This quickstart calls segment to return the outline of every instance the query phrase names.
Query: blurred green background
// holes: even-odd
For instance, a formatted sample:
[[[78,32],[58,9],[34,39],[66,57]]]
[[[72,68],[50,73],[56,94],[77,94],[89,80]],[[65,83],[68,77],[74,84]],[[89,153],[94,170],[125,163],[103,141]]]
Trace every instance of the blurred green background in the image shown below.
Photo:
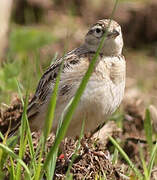
[[[9,0],[11,1],[1,0],[0,15],[0,98],[0,103],[10,104],[18,95],[17,80],[19,83],[24,95],[29,86],[30,93],[34,93],[38,82],[41,76],[56,55],[59,57],[63,55],[65,49],[69,51],[78,46],[83,42],[86,33],[90,25],[96,22],[97,20],[110,17],[113,6],[115,2],[114,0],[41,0]],[[135,99],[139,99],[143,101],[147,104],[157,104],[157,21],[157,2],[152,0],[120,0],[113,18],[122,26],[122,28],[124,39],[124,46],[123,53],[127,62],[127,81],[124,102]]]

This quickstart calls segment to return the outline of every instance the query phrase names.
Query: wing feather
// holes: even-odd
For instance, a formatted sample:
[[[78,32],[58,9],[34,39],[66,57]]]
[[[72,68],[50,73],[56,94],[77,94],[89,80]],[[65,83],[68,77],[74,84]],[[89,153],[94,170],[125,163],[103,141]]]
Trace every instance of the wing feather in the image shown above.
[[[79,48],[68,53],[66,56],[56,60],[54,64],[51,65],[43,75],[40,80],[38,85],[34,96],[28,107],[28,118],[32,116],[38,112],[40,107],[45,101],[47,97],[51,92],[52,94],[54,83],[55,85],[56,78],[58,74],[60,66],[64,58],[64,63],[62,73],[63,74],[70,70],[70,69],[74,69],[74,66],[78,65],[80,62],[81,57],[85,57],[87,53],[80,53],[80,52]]]

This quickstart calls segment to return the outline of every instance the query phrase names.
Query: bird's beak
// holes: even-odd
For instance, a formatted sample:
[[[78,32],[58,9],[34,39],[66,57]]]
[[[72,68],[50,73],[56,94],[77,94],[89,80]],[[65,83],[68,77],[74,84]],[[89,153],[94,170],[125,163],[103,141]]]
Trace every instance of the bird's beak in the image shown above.
[[[113,30],[113,32],[109,32],[107,36],[110,37],[116,38],[120,33],[116,30]]]

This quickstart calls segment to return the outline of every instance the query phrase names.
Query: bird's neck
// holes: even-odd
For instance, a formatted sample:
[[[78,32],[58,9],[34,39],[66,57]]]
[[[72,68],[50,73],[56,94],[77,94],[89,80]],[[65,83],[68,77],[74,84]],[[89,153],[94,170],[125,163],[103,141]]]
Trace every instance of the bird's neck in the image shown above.
[[[107,56],[112,57],[113,56],[117,56],[121,55],[122,51],[122,48],[117,48],[119,47],[115,48],[109,47],[104,47],[100,50],[100,54],[104,55],[102,56]],[[88,44],[88,45],[85,43],[79,47],[85,52],[90,52],[94,53],[95,52],[96,54],[98,47],[97,46],[93,46]]]

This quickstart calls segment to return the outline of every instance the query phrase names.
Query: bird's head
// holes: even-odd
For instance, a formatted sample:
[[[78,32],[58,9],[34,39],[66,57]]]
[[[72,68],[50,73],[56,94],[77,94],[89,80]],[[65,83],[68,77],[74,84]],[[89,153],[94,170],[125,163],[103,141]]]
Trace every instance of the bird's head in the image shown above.
[[[102,19],[104,20],[100,20],[90,28],[88,32],[85,37],[85,46],[91,51],[97,52],[96,51],[104,34],[105,32],[106,34],[105,40],[104,42],[102,50],[101,48],[101,53],[102,53],[106,56],[111,56],[120,55],[122,51],[123,45],[123,41],[121,29],[120,25],[116,22],[112,20],[110,24],[110,19]]]

